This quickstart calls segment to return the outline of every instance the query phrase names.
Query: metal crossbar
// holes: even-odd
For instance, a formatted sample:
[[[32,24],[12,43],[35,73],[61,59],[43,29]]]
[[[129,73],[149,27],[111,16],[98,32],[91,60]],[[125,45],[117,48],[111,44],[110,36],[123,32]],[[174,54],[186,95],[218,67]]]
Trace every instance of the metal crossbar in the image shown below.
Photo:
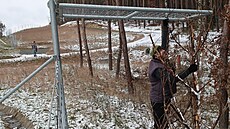
[[[0,103],[1,103],[11,95],[15,92],[28,81],[33,77],[44,68],[49,64],[55,60],[56,58],[56,56],[53,56],[43,64],[28,76],[14,88],[12,90],[8,91],[6,95],[2,96],[4,97],[0,99]]]
[[[50,9],[51,21],[52,36],[54,48],[54,54],[58,57],[55,59],[56,69],[57,91],[58,97],[57,101],[58,115],[58,129],[68,129],[68,124],[66,108],[65,101],[63,81],[62,74],[62,67],[60,55],[60,49],[58,35],[58,30],[56,18],[57,14],[57,8],[59,12],[58,11],[59,16],[67,18],[74,18],[97,19],[108,19],[117,20],[121,19],[128,20],[144,20],[179,21],[184,21],[190,19],[198,18],[201,16],[211,15],[213,11],[209,10],[198,10],[184,9],[162,8],[155,8],[133,7],[117,6],[99,5],[79,4],[59,3],[59,5],[53,0],[49,0],[48,5]]]
[[[184,9],[164,8],[157,8],[137,7],[118,6],[98,5],[82,4],[78,4],[60,3],[59,6],[59,10],[60,14],[62,17],[71,18],[76,18],[97,19],[114,19],[135,20],[163,20],[167,19],[170,21],[184,21],[189,19],[198,18],[198,17],[212,14],[212,10],[202,10]]]

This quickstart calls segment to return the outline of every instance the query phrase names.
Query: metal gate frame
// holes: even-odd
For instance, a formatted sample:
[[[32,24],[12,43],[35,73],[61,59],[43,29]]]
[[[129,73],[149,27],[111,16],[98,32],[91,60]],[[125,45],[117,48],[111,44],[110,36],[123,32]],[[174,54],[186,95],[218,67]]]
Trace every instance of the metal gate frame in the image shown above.
[[[57,102],[58,106],[58,125],[57,125],[59,129],[68,129],[68,122],[65,102],[64,89],[62,73],[62,66],[60,52],[59,38],[58,34],[57,15],[57,11],[59,12],[59,16],[69,18],[75,18],[96,19],[100,19],[133,20],[150,20],[173,21],[185,21],[191,19],[198,18],[202,16],[212,15],[212,10],[200,10],[184,9],[162,8],[157,8],[135,7],[117,6],[97,5],[81,4],[77,4],[61,3],[57,4],[55,0],[49,0],[48,5],[50,12],[51,22],[52,36],[54,55],[38,68],[33,72],[14,88],[1,98],[0,103],[1,103],[16,91],[34,76],[49,64],[55,60],[55,75],[57,90],[58,98]],[[163,26],[167,28],[168,22]],[[59,6],[59,11],[57,10],[57,6]]]

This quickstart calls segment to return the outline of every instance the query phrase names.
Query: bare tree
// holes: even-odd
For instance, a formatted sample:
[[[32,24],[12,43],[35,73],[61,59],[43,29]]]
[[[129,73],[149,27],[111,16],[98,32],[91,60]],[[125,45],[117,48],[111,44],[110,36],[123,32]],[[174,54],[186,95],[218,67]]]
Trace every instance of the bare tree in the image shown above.
[[[85,50],[86,52],[88,65],[91,77],[93,77],[93,72],[91,60],[88,46],[87,42],[86,31],[85,21],[82,17],[82,36],[84,44]]]
[[[121,35],[119,32],[119,44],[118,55],[117,60],[116,73],[116,78],[118,79],[119,78],[120,66],[121,59],[122,51],[122,44]]]
[[[128,89],[129,93],[134,93],[133,83],[132,82],[132,78],[130,66],[128,54],[127,42],[126,38],[126,34],[124,28],[124,24],[122,20],[120,20],[118,21],[119,25],[119,30],[120,32],[118,33],[121,33],[121,40],[123,45],[122,46],[124,61],[125,65],[126,77],[128,84]]]
[[[133,80],[132,78],[130,66],[128,52],[127,44],[126,35],[125,31],[124,26],[123,20],[119,20],[118,22],[119,26],[119,32],[121,35],[122,47],[125,66],[126,76],[127,81],[128,85],[128,89],[129,93],[134,93],[134,89],[132,81]],[[119,0],[116,0],[117,5],[120,5]]]
[[[220,116],[219,127],[222,129],[227,129],[229,124],[229,115],[228,96],[228,90],[229,86],[228,82],[229,72],[228,59],[230,44],[230,0],[229,0],[229,4],[226,7],[225,19],[223,29],[220,45],[220,53],[221,63],[219,68],[220,70],[220,86],[219,90],[220,98],[219,102],[220,104],[219,110],[220,112]]]
[[[92,66],[91,59],[90,55],[87,41],[86,30],[85,20],[83,17],[81,21],[82,21],[82,36],[85,49],[87,57],[87,59],[89,70],[91,77],[93,77],[93,71]],[[86,0],[82,0],[81,3],[85,4],[87,1]]]
[[[80,50],[79,49],[80,53],[80,67],[83,67],[83,57],[82,44],[81,33],[80,28],[79,19],[77,19],[77,29],[79,42],[79,46]]]
[[[112,41],[111,32],[112,34],[111,27],[111,20],[108,20],[108,46],[109,60],[109,70],[112,70],[113,68],[113,64],[112,61],[113,63],[112,58]],[[109,5],[111,5],[112,1],[111,3],[111,0],[108,0],[107,3]]]
[[[200,127],[200,115],[198,111],[199,109],[198,100],[198,96],[192,93],[192,104],[191,102],[192,106],[191,104],[192,108],[193,122],[193,128],[195,129],[199,129]],[[195,63],[195,59],[193,55],[194,55],[195,51],[194,39],[195,39],[194,33],[193,33],[194,31],[192,23],[188,24],[190,25],[190,53],[189,53],[191,61],[189,62],[194,63]],[[192,88],[196,90],[197,92],[198,90],[195,83],[196,79],[193,73],[193,81],[194,79],[192,86]]]

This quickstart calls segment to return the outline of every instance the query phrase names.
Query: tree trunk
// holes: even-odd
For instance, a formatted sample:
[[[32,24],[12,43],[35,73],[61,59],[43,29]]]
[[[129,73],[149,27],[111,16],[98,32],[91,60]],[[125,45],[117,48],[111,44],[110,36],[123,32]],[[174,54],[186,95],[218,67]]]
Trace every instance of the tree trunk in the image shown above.
[[[77,20],[77,29],[79,42],[80,52],[80,67],[83,67],[83,58],[82,45],[81,34],[80,27],[79,20]]]
[[[193,4],[193,9],[197,9],[197,2],[198,4],[197,0],[192,0]]]
[[[146,28],[146,20],[143,20],[143,27]],[[142,1],[142,7],[145,7],[145,1],[144,0]],[[141,3],[139,1],[137,5],[139,8],[141,5],[140,6]]]
[[[198,96],[193,93],[192,94],[192,108],[193,124],[193,128],[196,129],[200,129],[200,120],[199,107],[198,103],[199,99]],[[195,58],[193,56],[195,52],[194,37],[195,39],[194,35],[193,31],[194,33],[193,25],[192,25],[193,23],[188,24],[190,25],[190,39],[191,45],[190,49],[191,47],[190,53],[191,51],[190,56],[191,62],[193,63],[195,62]],[[192,86],[194,90],[195,89],[197,91],[198,91],[195,83],[196,82],[195,79],[196,81],[194,74],[193,75],[193,82]]]
[[[219,99],[220,105],[219,109],[221,116],[220,114],[219,128],[223,129],[227,129],[229,124],[229,115],[228,98],[228,80],[227,80],[229,75],[228,68],[228,54],[230,46],[230,20],[230,0],[229,1],[228,6],[225,14],[227,15],[225,20],[224,23],[222,35],[220,47],[220,57],[222,61],[220,65],[220,71],[221,83],[219,92],[220,94],[220,101]]]
[[[123,20],[119,20],[118,23],[119,21],[119,33],[121,33],[122,48],[123,52],[125,67],[127,81],[128,85],[128,89],[129,93],[132,93],[133,95],[134,91],[133,85],[132,81],[132,78],[130,66],[128,54],[128,50],[127,45],[126,35],[125,33]]]
[[[175,0],[175,8],[177,8],[178,10],[179,6],[179,0]]]
[[[205,24],[205,28],[208,28],[209,24],[212,19],[210,19],[210,16],[206,16],[205,18],[205,22],[202,22]],[[210,1],[208,0],[203,1],[205,2],[205,6],[204,9],[206,10],[210,10]]]
[[[119,26],[119,33],[121,33],[121,39],[122,43],[124,60],[125,66],[126,76],[128,85],[128,89],[129,93],[133,94],[134,92],[133,84],[132,82],[132,78],[130,66],[128,54],[127,42],[126,38],[126,34],[125,32],[123,20],[119,20],[118,22]],[[119,0],[116,0],[118,6],[120,5]]]
[[[121,59],[122,51],[122,46],[121,35],[119,32],[119,48],[118,52],[117,63],[116,76],[117,80],[119,78],[120,66]]]
[[[109,60],[109,70],[113,70],[112,57],[112,47],[111,34],[111,20],[108,20],[108,46]]]
[[[108,46],[109,60],[109,70],[113,70],[112,57],[112,43],[111,32],[112,34],[111,29],[111,20],[108,20]],[[110,0],[106,1],[109,2],[106,4],[110,5],[111,3],[111,1]]]
[[[85,49],[87,56],[87,60],[90,73],[91,77],[93,77],[93,73],[91,61],[90,55],[88,47],[86,33],[85,21],[82,17],[82,36],[85,48]]]
[[[219,22],[219,10],[218,6],[219,8],[218,4],[218,0],[214,0],[215,7],[214,10],[214,20],[216,27],[218,33],[220,31]]]

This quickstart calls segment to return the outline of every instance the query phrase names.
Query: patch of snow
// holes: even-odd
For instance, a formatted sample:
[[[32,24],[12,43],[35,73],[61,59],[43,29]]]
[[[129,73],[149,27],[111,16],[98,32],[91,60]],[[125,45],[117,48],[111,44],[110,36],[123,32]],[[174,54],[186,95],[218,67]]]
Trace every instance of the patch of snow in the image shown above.
[[[100,129],[104,128],[106,129],[127,128],[137,128],[142,129],[149,128],[153,126],[153,122],[150,111],[147,107],[142,105],[136,104],[131,101],[118,99],[117,97],[104,95],[105,94],[98,94],[95,96],[95,100],[90,100],[74,99],[78,97],[75,96],[66,100],[67,104],[67,108],[69,124],[69,128],[95,128]],[[50,115],[49,106],[50,108],[50,99],[52,98],[51,94],[42,92],[43,93],[29,93],[22,90],[13,94],[10,99],[6,99],[4,102],[5,105],[17,108],[23,113],[32,121],[35,126],[35,129],[46,128],[48,124],[48,120]],[[54,111],[51,115],[51,122],[50,126],[55,129],[56,125],[56,114]],[[8,91],[6,90],[1,93],[1,97]]]
[[[1,118],[0,118],[0,129],[6,129],[4,128],[4,122],[1,120]],[[1,114],[0,115],[1,116]],[[0,112],[1,113],[1,112]]]

